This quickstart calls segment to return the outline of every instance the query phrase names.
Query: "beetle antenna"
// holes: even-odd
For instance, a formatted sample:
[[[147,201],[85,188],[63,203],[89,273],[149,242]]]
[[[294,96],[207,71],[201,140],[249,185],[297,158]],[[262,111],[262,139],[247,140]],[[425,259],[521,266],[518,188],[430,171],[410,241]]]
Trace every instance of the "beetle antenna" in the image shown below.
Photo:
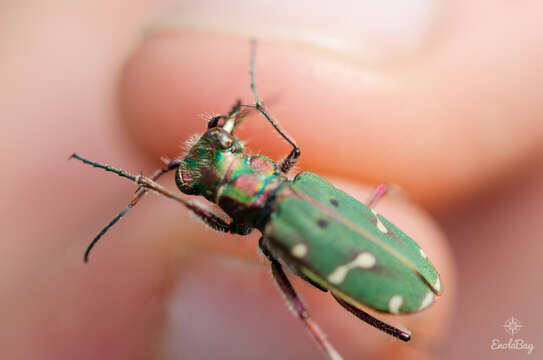
[[[251,40],[251,46],[250,67],[250,85],[255,98],[255,103],[256,101],[257,106],[261,104],[261,102],[258,96],[255,85],[255,79],[254,72],[256,55],[257,41],[254,37]]]
[[[269,115],[262,104],[262,103],[258,104],[258,103],[255,105],[241,105],[241,106],[255,109],[265,117],[265,118],[274,128],[289,144],[295,148],[297,148],[297,146],[293,140],[291,138],[281,127],[278,122]]]
[[[114,225],[134,206],[132,202],[126,206],[111,222],[106,225],[92,241],[87,248],[84,255],[84,262],[86,263],[88,262],[88,258],[91,250],[102,236]],[[141,192],[137,195],[143,194],[143,192]]]
[[[81,157],[78,154],[74,153],[70,156],[70,158],[74,158],[79,160],[86,164],[103,169],[107,171],[112,172],[122,177],[124,177],[136,182],[137,182],[137,176],[131,174],[123,170],[114,168],[106,164],[102,164],[95,162],[89,160]]]
[[[283,130],[279,123],[270,116],[266,110],[262,102],[258,96],[255,83],[254,72],[256,53],[256,39],[251,39],[251,51],[250,74],[250,84],[255,100],[255,105],[239,105],[245,107],[254,108],[259,111],[274,128],[293,148],[287,157],[281,161],[280,167],[281,171],[286,174],[296,163],[300,155],[300,151],[293,138],[288,135],[285,130]]]
[[[274,128],[289,144],[295,148],[297,147],[296,145],[281,127],[278,122],[269,115],[260,99],[256,90],[254,71],[255,66],[256,54],[257,41],[254,37],[251,41],[250,72],[250,86],[252,90],[255,100],[255,105],[245,105],[239,104],[240,107],[245,107],[254,108],[263,115],[266,119]]]
[[[101,237],[114,225],[132,208],[136,205],[139,200],[144,196],[148,189],[140,185],[136,191],[136,194],[130,203],[112,220],[105,226],[91,242],[87,248],[84,255],[84,262],[87,263],[90,252]],[[117,169],[110,166],[101,164],[85,159],[74,153],[70,158],[78,159],[84,163],[116,173],[120,176],[125,177],[137,182],[137,177],[122,170]],[[172,170],[176,169],[181,165],[181,161],[176,159],[169,162],[166,167],[155,172],[151,179],[154,181],[158,180],[161,176]]]

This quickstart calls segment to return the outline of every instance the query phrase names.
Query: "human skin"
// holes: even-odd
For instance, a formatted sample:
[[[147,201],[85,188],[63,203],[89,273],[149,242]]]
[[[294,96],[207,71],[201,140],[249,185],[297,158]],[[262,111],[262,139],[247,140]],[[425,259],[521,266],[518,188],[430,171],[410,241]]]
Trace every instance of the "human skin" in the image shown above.
[[[224,358],[315,358],[319,351],[288,310],[270,278],[266,262],[256,255],[256,235],[247,239],[210,232],[178,206],[156,196],[147,196],[97,247],[88,265],[82,265],[81,254],[92,237],[128,202],[134,188],[115,177],[64,159],[75,151],[94,160],[108,162],[133,172],[150,172],[160,165],[159,156],[175,156],[185,139],[206,129],[200,113],[226,112],[236,98],[252,101],[248,85],[248,37],[255,35],[249,28],[237,29],[236,35],[215,29],[156,26],[156,20],[172,6],[163,2],[80,2],[68,5],[31,2],[2,5],[1,72],[3,191],[0,278],[2,317],[0,348],[4,359],[195,358],[220,356]],[[413,344],[396,343],[352,317],[327,296],[296,279],[294,283],[308,304],[311,313],[346,358],[423,358],[447,348],[453,303],[460,299],[455,318],[490,323],[489,329],[497,328],[513,310],[525,318],[541,319],[541,312],[531,313],[542,290],[537,287],[538,251],[542,244],[533,234],[541,208],[541,176],[532,164],[540,163],[542,134],[540,101],[542,47],[532,29],[541,10],[537,3],[497,8],[481,0],[469,8],[455,2],[445,2],[428,40],[398,54],[392,51],[382,58],[368,60],[351,46],[346,51],[261,31],[257,63],[257,85],[264,101],[302,148],[300,169],[317,171],[363,201],[374,183],[384,180],[399,184],[407,195],[391,194],[376,207],[419,242],[442,274],[445,293],[432,308],[417,315],[385,318],[413,331]],[[263,120],[253,116],[239,132],[251,149],[278,158],[289,149]],[[515,238],[514,259],[522,279],[510,293],[497,291],[498,280],[512,282],[518,278],[500,272],[503,259],[511,258],[511,239]],[[465,333],[455,332],[467,353],[494,335],[473,325]],[[460,263],[461,294],[457,294],[454,262]],[[488,308],[489,298],[502,300],[495,313]],[[478,332],[484,332],[483,339],[470,342]],[[463,329],[455,321],[452,330]]]

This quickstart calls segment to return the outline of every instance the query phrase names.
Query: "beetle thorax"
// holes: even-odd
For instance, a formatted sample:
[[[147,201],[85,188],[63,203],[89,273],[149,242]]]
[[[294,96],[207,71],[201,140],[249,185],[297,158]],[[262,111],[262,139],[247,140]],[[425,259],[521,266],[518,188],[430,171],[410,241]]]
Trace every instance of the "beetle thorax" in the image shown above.
[[[269,200],[279,185],[286,180],[286,177],[279,172],[276,164],[273,160],[261,155],[255,155],[249,156],[245,155],[237,161],[232,164],[225,175],[224,180],[220,187],[218,188],[216,202],[236,223],[243,223],[255,228],[267,215],[265,209]]]

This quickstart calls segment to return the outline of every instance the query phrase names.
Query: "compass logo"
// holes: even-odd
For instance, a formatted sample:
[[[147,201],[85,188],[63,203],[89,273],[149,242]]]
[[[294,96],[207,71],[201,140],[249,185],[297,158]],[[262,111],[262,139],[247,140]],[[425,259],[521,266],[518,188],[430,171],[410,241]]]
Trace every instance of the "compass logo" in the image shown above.
[[[493,350],[518,350],[525,351],[529,354],[533,353],[534,348],[534,344],[527,342],[520,338],[514,338],[516,334],[518,334],[523,326],[518,319],[513,316],[506,320],[506,322],[502,326],[505,330],[511,336],[507,341],[502,341],[499,339],[492,339],[490,348]]]
[[[519,332],[522,325],[521,325],[519,320],[513,317],[512,317],[507,320],[503,326],[504,327],[506,332],[512,336],[513,336]]]

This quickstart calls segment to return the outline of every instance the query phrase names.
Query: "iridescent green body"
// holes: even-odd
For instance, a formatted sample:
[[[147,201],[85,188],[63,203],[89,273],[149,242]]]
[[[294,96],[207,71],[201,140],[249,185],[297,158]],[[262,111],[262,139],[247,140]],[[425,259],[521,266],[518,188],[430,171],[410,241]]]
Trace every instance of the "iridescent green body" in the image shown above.
[[[111,166],[86,159],[74,153],[71,157],[90,165],[116,174],[139,184],[133,200],[97,234],[86,250],[83,258],[86,263],[90,252],[101,237],[131,209],[135,206],[147,191],[153,191],[179,203],[215,230],[245,235],[256,229],[263,233],[258,243],[262,252],[270,262],[272,275],[294,314],[301,320],[330,360],[342,359],[322,331],[309,317],[307,310],[283,269],[283,262],[291,271],[321,290],[330,292],[340,305],[363,321],[388,334],[404,341],[410,341],[410,331],[397,328],[377,319],[363,310],[360,305],[365,305],[377,311],[396,314],[412,313],[427,308],[442,291],[439,275],[420,246],[385,218],[374,211],[371,206],[387,191],[384,184],[377,187],[367,206],[335,187],[318,175],[308,172],[299,173],[292,181],[286,176],[296,163],[301,153],[296,143],[267,112],[256,91],[254,77],[255,44],[253,40],[250,74],[252,91],[255,99],[254,105],[243,105],[239,99],[228,114],[215,116],[209,119],[205,134],[190,139],[187,155],[170,161],[151,177],[135,175]],[[292,148],[289,154],[278,163],[265,156],[245,154],[242,142],[232,135],[236,126],[247,113],[248,108],[258,112]],[[221,208],[229,215],[230,219],[193,199],[184,199],[156,182],[163,174],[176,170],[175,180],[179,189],[187,195],[200,195]]]
[[[243,144],[220,127],[216,127],[209,130],[190,148],[176,174],[176,182],[181,191],[195,195],[202,195],[208,200],[219,205],[232,219],[235,223],[247,228],[259,228],[267,216],[265,209],[271,194],[282,182],[286,181],[286,177],[280,173],[275,162],[267,157],[260,155],[247,155],[243,153]]]
[[[202,195],[222,208],[232,219],[240,233],[246,234],[253,227],[262,231],[264,243],[274,256],[282,260],[296,273],[328,290],[353,306],[363,304],[379,311],[391,313],[410,313],[427,308],[441,291],[439,276],[421,248],[410,238],[385,218],[352,197],[338,189],[316,174],[305,172],[298,174],[294,180],[290,180],[280,172],[275,162],[265,156],[244,154],[242,143],[222,128],[216,127],[209,130],[191,147],[178,170],[176,180],[180,189],[188,194]]]

